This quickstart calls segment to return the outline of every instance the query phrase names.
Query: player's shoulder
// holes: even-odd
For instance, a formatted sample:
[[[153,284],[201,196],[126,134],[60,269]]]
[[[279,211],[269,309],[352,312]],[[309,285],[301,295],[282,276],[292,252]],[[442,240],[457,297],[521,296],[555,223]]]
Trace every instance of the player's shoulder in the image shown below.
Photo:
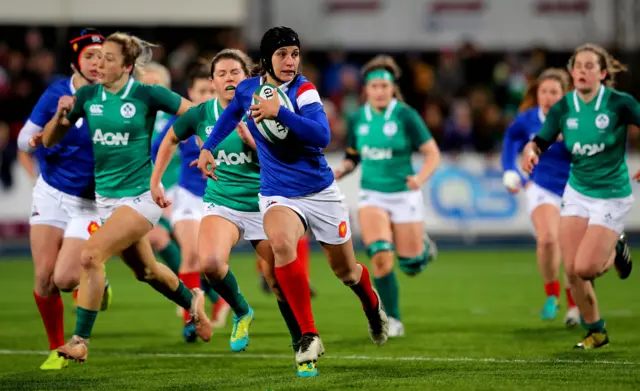
[[[299,73],[291,83],[289,87],[295,94],[296,98],[300,96],[306,92],[311,91],[316,91],[317,94],[317,89],[315,85],[311,82],[303,75]]]
[[[540,107],[535,105],[534,107],[530,108],[518,113],[514,121],[522,124],[526,124],[538,121],[539,123]]]
[[[71,95],[73,94],[71,86],[71,78],[63,78],[52,83],[47,87],[44,93],[51,96],[56,96],[58,97],[67,95]]]
[[[636,100],[631,94],[611,88],[606,88],[605,91],[609,93],[609,104],[620,105],[620,104],[625,105],[636,103]]]
[[[140,98],[146,98],[150,96],[159,91],[170,90],[165,87],[161,85],[143,83],[137,80],[133,80],[130,86],[126,86],[125,88],[129,88],[131,92],[131,95]]]
[[[420,115],[417,110],[408,104],[402,101],[398,100],[397,99],[396,107],[394,111],[396,115],[401,117],[412,116]]]
[[[182,116],[188,116],[195,119],[203,119],[208,111],[212,112],[215,105],[217,101],[216,99],[212,99],[201,103],[188,109]]]

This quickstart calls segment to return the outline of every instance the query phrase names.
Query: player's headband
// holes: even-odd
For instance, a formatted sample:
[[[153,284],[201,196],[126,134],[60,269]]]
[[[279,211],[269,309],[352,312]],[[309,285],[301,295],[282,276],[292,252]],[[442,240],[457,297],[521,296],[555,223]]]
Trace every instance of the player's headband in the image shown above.
[[[382,80],[386,80],[391,82],[395,82],[395,79],[391,72],[385,69],[376,69],[367,73],[365,77],[365,83],[367,83],[373,80],[382,79]]]
[[[296,32],[290,28],[282,26],[272,28],[265,33],[261,41],[260,48],[260,55],[263,68],[275,79],[280,82],[282,82],[274,73],[272,61],[273,53],[280,48],[288,46],[297,46],[299,49],[301,46],[299,38]]]
[[[80,65],[80,58],[84,51],[91,49],[101,49],[105,39],[98,30],[90,28],[82,30],[79,36],[70,41],[70,47],[72,63],[78,72],[84,77]]]

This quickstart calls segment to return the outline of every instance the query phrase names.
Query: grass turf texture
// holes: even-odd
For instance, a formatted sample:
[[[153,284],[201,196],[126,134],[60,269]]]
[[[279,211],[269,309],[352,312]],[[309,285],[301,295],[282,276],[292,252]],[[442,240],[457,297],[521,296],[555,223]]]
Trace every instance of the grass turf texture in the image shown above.
[[[114,292],[113,304],[109,311],[99,314],[91,343],[88,361],[82,365],[73,363],[63,371],[45,372],[39,370],[48,344],[32,295],[32,265],[27,259],[0,261],[0,390],[105,390],[126,389],[177,390],[209,389],[288,390],[364,389],[467,390],[636,390],[640,388],[640,289],[636,272],[629,280],[620,281],[613,270],[597,281],[597,291],[611,340],[610,346],[597,351],[573,351],[572,346],[584,336],[583,329],[566,330],[562,324],[566,303],[563,292],[558,320],[543,323],[538,316],[545,296],[532,251],[504,252],[445,252],[419,276],[410,279],[398,271],[401,293],[401,309],[407,335],[378,349],[368,338],[365,318],[356,297],[334,277],[321,255],[315,253],[312,260],[312,281],[319,294],[313,302],[314,314],[328,354],[318,362],[320,377],[310,379],[296,378],[289,337],[273,296],[265,296],[258,288],[253,255],[240,253],[232,256],[232,267],[246,296],[256,313],[247,352],[231,354],[228,343],[231,319],[224,330],[216,330],[210,343],[185,344],[181,336],[181,320],[175,316],[175,306],[148,287],[135,281],[130,271],[118,260],[109,261],[107,269]],[[66,335],[73,331],[75,316],[71,310],[69,294],[64,294]]]

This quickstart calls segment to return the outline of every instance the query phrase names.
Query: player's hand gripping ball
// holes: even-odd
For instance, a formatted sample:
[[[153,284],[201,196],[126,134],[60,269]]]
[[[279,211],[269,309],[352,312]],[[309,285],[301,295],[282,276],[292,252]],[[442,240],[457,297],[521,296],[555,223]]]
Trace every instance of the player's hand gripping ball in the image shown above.
[[[282,105],[293,112],[293,106],[290,100],[285,93],[275,86],[270,84],[262,84],[255,92],[252,99],[252,105],[250,108],[254,120],[258,129],[263,137],[268,141],[272,143],[276,143],[284,141],[289,133],[289,129],[279,121],[275,119]]]

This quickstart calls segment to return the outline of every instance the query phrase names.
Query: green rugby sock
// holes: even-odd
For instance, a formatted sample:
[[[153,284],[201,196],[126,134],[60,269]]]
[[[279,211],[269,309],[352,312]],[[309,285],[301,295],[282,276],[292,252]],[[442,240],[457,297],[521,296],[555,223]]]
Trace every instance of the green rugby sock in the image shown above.
[[[77,317],[75,330],[73,334],[86,339],[89,339],[91,336],[92,330],[99,311],[97,310],[91,310],[85,309],[81,307],[77,307]]]
[[[230,268],[227,274],[220,282],[214,284],[214,289],[229,305],[233,310],[237,317],[245,316],[249,311],[249,306],[240,290],[236,279]]]
[[[168,267],[171,269],[174,274],[178,275],[181,263],[181,251],[176,241],[173,240],[163,249],[158,252],[160,256]]]
[[[200,282],[201,288],[205,294],[209,299],[212,303],[217,303],[220,298],[219,294],[217,293],[213,287],[206,278],[202,277],[201,276]]]
[[[400,320],[399,302],[399,286],[395,272],[392,270],[389,274],[383,277],[374,277],[374,285],[379,294],[386,313],[391,317]]]

